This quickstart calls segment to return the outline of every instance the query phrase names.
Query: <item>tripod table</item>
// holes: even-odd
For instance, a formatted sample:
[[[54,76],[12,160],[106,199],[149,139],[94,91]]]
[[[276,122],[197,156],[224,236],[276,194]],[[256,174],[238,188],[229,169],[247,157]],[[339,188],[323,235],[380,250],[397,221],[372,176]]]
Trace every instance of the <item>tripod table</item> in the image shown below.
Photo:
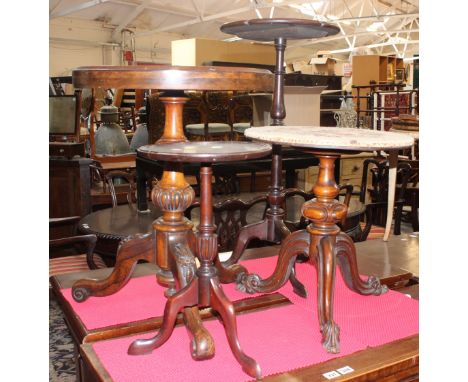
[[[212,191],[212,162],[246,160],[265,156],[271,153],[271,146],[263,143],[239,142],[193,142],[189,143],[175,143],[164,145],[152,145],[140,147],[140,152],[144,152],[146,157],[171,163],[190,162],[201,162],[200,173],[200,222],[197,233],[187,232],[188,247],[183,242],[174,244],[175,252],[171,259],[175,264],[174,268],[179,272],[188,275],[178,280],[185,280],[176,293],[168,297],[164,312],[163,323],[160,330],[156,336],[150,339],[137,340],[132,343],[128,352],[135,355],[146,354],[165,343],[169,338],[173,330],[177,314],[182,308],[196,306],[203,307],[210,306],[218,312],[223,320],[229,344],[234,355],[246,373],[255,378],[261,378],[261,370],[256,361],[245,354],[240,346],[237,334],[237,327],[233,304],[225,295],[220,283],[214,261],[218,254],[216,228],[213,222]],[[168,195],[162,195],[158,197],[167,199],[166,203],[177,204],[179,199]],[[201,265],[195,270],[194,253],[199,260]],[[196,349],[192,349],[192,353],[196,353]]]
[[[275,79],[273,99],[270,115],[272,120],[271,125],[276,126],[281,126],[286,115],[284,100],[284,54],[288,40],[320,38],[337,34],[340,30],[337,26],[315,20],[284,18],[272,18],[268,19],[256,19],[237,21],[225,24],[220,27],[222,32],[235,35],[244,39],[264,42],[273,41],[276,52]],[[232,266],[239,261],[250,240],[256,238],[278,244],[291,233],[284,223],[285,213],[282,207],[286,198],[281,186],[282,164],[282,149],[280,144],[273,142],[273,149],[271,173],[271,184],[269,188],[268,199],[269,208],[266,212],[265,219],[260,222],[243,227],[240,231],[237,242],[229,259],[224,262],[224,266]],[[293,268],[291,275],[291,282],[296,292],[300,295],[304,295],[303,285],[296,279]]]
[[[346,284],[351,290],[363,295],[379,295],[387,291],[387,286],[382,286],[378,278],[371,276],[365,281],[360,278],[357,266],[355,247],[351,238],[340,230],[336,224],[346,215],[347,207],[335,199],[339,191],[334,176],[334,162],[343,154],[379,150],[394,150],[413,146],[413,138],[405,134],[350,128],[295,126],[268,126],[247,129],[244,134],[251,139],[276,144],[286,145],[298,148],[317,157],[320,161],[318,179],[312,190],[317,197],[303,204],[302,214],[312,222],[305,230],[297,231],[289,235],[282,243],[275,269],[270,277],[262,279],[256,274],[239,274],[237,287],[249,293],[258,293],[272,292],[283,286],[290,276],[297,256],[304,253],[310,262],[316,266],[318,281],[318,312],[323,345],[328,352],[339,353],[339,328],[333,319],[333,295],[336,263],[337,261]]]

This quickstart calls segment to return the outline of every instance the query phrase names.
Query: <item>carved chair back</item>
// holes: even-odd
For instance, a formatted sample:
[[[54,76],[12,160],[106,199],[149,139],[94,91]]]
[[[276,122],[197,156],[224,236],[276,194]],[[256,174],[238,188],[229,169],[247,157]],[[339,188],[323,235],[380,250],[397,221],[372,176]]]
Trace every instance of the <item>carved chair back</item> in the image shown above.
[[[262,195],[246,201],[236,198],[228,199],[214,204],[213,207],[214,222],[216,226],[216,233],[218,236],[218,252],[224,252],[232,250],[236,242],[240,228],[246,225],[263,219],[267,204],[267,199],[266,195]],[[199,201],[195,201],[185,212],[185,216],[195,222],[199,216],[199,209],[200,205]],[[259,246],[261,243],[253,241],[252,246]]]

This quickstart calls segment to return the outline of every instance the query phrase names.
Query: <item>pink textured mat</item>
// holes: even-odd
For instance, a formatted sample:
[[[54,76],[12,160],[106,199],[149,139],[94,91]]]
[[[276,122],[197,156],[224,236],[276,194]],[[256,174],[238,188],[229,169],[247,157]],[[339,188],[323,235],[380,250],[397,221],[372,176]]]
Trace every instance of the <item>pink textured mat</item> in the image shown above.
[[[164,288],[158,285],[154,275],[131,279],[127,285],[118,292],[113,295],[105,297],[91,297],[83,303],[78,303],[73,300],[70,287],[62,290],[63,295],[69,302],[88,330],[96,329],[118,324],[126,323],[162,316],[166,299],[163,294]],[[352,292],[345,286],[339,271],[337,271],[334,310],[336,319],[341,315],[354,316],[358,318],[365,314],[373,323],[379,315],[395,314],[395,319],[401,320],[408,314],[405,310],[408,303],[417,306],[417,301],[412,301],[398,293],[391,291],[381,296],[362,296]],[[297,264],[297,277],[306,285],[309,295],[306,300],[293,293],[291,285],[288,281],[279,291],[299,307],[308,311],[314,318],[317,314],[317,285],[315,268],[309,264]],[[258,273],[261,277],[268,277],[274,269],[277,257],[268,257],[270,258],[259,259],[242,262],[250,272]],[[223,289],[228,297],[233,301],[255,296],[245,294],[236,290],[233,284],[223,285]],[[372,307],[375,302],[383,302],[378,313]],[[348,308],[348,298],[352,298],[352,312]],[[366,323],[366,333],[372,328]],[[335,319],[339,325],[340,321]],[[377,324],[376,330],[380,328]]]
[[[361,296],[351,291],[345,286],[340,273],[336,274],[334,317],[341,330],[341,351],[339,355],[329,354],[322,348],[316,306],[316,272],[314,267],[308,264],[297,264],[298,278],[304,282],[309,292],[308,299],[303,299],[294,294],[289,283],[278,291],[290,299],[294,305],[241,315],[237,318],[239,338],[245,352],[259,362],[264,376],[321,362],[358,351],[370,346],[376,346],[418,333],[418,302],[392,290],[381,296]],[[252,379],[243,372],[231,353],[221,321],[214,320],[204,323],[215,340],[216,354],[212,360],[197,362],[190,357],[188,336],[185,327],[176,328],[169,341],[149,355],[141,356],[127,356],[127,348],[134,339],[150,337],[154,335],[139,335],[94,343],[93,348],[114,381],[227,381],[242,381]],[[89,298],[85,303],[77,303],[72,299],[70,288],[62,291],[88,329],[98,328],[162,315],[164,305],[163,288],[157,285],[154,275],[132,279],[119,293],[103,298]],[[277,261],[275,257],[242,262],[251,271],[265,277],[271,274]],[[236,291],[233,285],[222,285],[226,293],[232,300],[246,298],[246,294]]]
[[[244,351],[259,362],[264,376],[271,374],[307,366],[356,352],[370,346],[375,346],[414,334],[418,332],[418,304],[404,295],[399,294],[397,298],[385,299],[368,299],[367,305],[360,302],[355,306],[352,298],[343,302],[341,312],[334,315],[341,328],[341,354],[327,354],[320,344],[321,338],[318,325],[317,315],[296,305],[289,306],[237,316],[239,338]],[[97,342],[92,345],[97,355],[113,380],[117,382],[146,381],[221,381],[225,382],[251,380],[242,370],[232,354],[228,345],[222,323],[218,321],[209,321],[204,324],[215,340],[216,352],[214,359],[203,361],[193,361],[190,356],[188,335],[185,328],[181,327],[176,328],[170,339],[161,347],[148,356],[127,356],[128,347],[134,339],[152,337],[140,335],[112,340]],[[357,322],[363,320],[362,324]]]

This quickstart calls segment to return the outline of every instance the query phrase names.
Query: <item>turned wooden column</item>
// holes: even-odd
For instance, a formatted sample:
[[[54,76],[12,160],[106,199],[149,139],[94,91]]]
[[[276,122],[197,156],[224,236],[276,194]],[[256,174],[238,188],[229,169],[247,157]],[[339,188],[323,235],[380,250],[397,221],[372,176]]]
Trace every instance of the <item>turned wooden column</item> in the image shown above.
[[[156,264],[159,268],[157,275],[158,282],[162,285],[169,287],[165,295],[172,295],[175,291],[175,281],[173,271],[170,265],[170,241],[175,240],[180,241],[183,236],[193,228],[192,222],[184,217],[183,213],[192,203],[195,197],[193,189],[185,180],[182,164],[165,162],[161,180],[156,183],[151,192],[151,201],[162,210],[162,216],[154,221],[153,226],[156,243]],[[183,130],[183,108],[188,99],[184,96],[165,96],[160,98],[165,108],[165,125],[163,134],[156,144],[161,145],[178,142],[188,142]]]
[[[348,207],[334,198],[340,193],[334,177],[334,164],[339,155],[310,152],[320,159],[318,179],[313,188],[315,198],[303,204],[302,211],[303,215],[311,221],[307,229],[310,235],[309,256],[316,260],[318,283],[318,313],[323,346],[330,352],[334,353],[339,352],[339,328],[333,320],[333,295],[335,279],[336,261],[336,240],[340,230],[336,223],[342,220],[346,215]]]

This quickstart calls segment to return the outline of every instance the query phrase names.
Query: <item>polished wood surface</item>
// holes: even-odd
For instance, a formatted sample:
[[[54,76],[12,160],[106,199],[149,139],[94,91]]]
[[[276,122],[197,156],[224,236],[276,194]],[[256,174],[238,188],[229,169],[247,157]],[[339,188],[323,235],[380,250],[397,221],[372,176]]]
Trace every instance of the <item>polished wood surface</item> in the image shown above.
[[[148,145],[140,147],[138,150],[139,155],[149,159],[174,162],[203,162],[207,163],[220,162],[229,162],[255,159],[267,156],[271,153],[271,146],[266,144],[247,142],[228,141],[224,142],[182,142],[164,145]]]
[[[269,18],[261,19],[256,19],[237,21],[221,25],[220,30],[225,33],[233,34],[244,39],[259,41],[271,41],[277,38],[292,39],[305,39],[318,38],[337,34],[340,30],[337,26],[327,23],[314,20],[287,18],[282,19],[278,18]]]
[[[149,211],[145,212],[139,212],[135,205],[127,204],[123,204],[112,208],[108,208],[96,211],[82,218],[78,227],[80,232],[97,234],[98,238],[116,240],[122,240],[139,233],[146,233],[151,232],[152,224],[156,218],[161,217],[161,211],[159,207],[152,205],[149,206]]]
[[[151,89],[166,90],[233,90],[256,91],[273,91],[273,74],[267,70],[239,67],[225,67],[197,66],[193,67],[177,66],[140,66],[94,66],[80,67],[73,70],[72,74],[74,88],[94,88],[98,87],[111,88]]]

